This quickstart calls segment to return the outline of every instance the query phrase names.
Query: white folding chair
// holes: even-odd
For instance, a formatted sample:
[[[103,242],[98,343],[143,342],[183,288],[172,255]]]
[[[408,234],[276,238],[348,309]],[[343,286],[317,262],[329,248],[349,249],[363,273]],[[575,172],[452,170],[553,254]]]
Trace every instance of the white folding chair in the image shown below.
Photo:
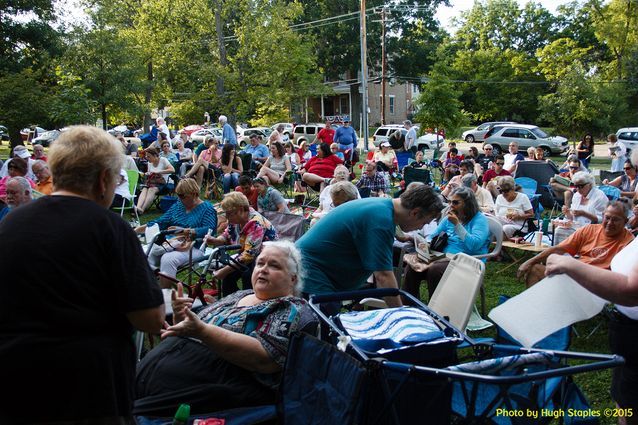
[[[491,236],[491,240],[495,244],[491,251],[485,254],[474,255],[473,257],[479,259],[486,259],[494,258],[500,254],[502,248],[503,238],[503,228],[501,223],[495,218],[490,216],[486,216]],[[484,317],[486,313],[485,308],[485,289],[483,283],[480,288],[481,304],[481,313]]]
[[[485,265],[481,260],[460,252],[453,256],[427,306],[440,315],[448,318],[450,322],[459,329],[465,331],[474,305],[476,296],[482,284],[485,271]]]

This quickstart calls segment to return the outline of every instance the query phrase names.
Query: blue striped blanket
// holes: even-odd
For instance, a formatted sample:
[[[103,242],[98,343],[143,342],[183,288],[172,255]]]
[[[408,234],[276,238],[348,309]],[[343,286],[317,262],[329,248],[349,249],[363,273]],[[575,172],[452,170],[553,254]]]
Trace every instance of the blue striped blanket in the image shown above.
[[[444,334],[438,325],[428,314],[421,310],[413,307],[394,308],[347,313],[339,315],[339,320],[343,328],[357,346],[364,350],[376,352],[394,349],[425,342],[431,342],[444,339]]]

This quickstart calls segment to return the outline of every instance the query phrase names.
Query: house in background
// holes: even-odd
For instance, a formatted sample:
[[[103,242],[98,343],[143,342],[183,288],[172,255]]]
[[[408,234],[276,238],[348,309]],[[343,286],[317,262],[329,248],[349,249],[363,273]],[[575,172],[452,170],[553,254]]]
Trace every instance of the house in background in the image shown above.
[[[351,117],[353,127],[359,131],[361,120],[361,91],[357,80],[345,80],[330,84],[333,94],[306,98],[303,105],[298,108],[293,115],[297,122],[322,122],[327,118],[338,122],[340,116],[346,115]],[[414,112],[413,104],[419,94],[418,86],[411,83],[399,83],[390,79],[386,84],[385,124],[399,124],[410,118]],[[380,78],[372,80],[368,84],[368,105],[369,111],[368,122],[371,127],[381,125],[381,96],[382,90]]]

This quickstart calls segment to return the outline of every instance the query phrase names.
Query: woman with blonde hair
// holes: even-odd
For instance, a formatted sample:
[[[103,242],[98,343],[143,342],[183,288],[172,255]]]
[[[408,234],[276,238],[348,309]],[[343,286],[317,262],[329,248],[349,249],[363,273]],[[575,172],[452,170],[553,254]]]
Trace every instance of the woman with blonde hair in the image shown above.
[[[148,226],[158,224],[161,231],[175,228],[183,230],[173,235],[164,245],[154,245],[148,260],[151,267],[159,267],[160,273],[169,277],[175,277],[179,266],[187,263],[192,241],[198,238],[202,238],[210,228],[214,233],[217,228],[217,212],[211,203],[203,201],[200,197],[200,187],[194,179],[190,178],[180,180],[175,191],[180,201],[175,203],[162,216],[136,228],[134,232],[143,233]],[[160,287],[165,288],[171,288],[171,280],[160,276]],[[194,258],[204,255],[198,248],[194,246],[192,254]]]
[[[88,126],[74,126],[63,132],[50,149],[48,160],[55,187],[53,194],[20,206],[19,214],[9,214],[0,223],[0,266],[4,270],[20,270],[9,278],[0,280],[3,336],[0,340],[0,362],[11,367],[0,367],[0,380],[11,384],[11,389],[3,397],[3,408],[2,423],[22,423],[27,419],[33,423],[132,423],[132,391],[136,362],[132,334],[135,329],[158,334],[164,325],[165,315],[162,294],[146,261],[138,240],[127,222],[109,210],[124,157],[120,142],[101,129]],[[17,287],[37,312],[11,301]],[[33,408],[34,396],[38,401],[38,409]]]
[[[276,230],[272,224],[260,214],[249,206],[248,200],[244,194],[237,192],[229,192],[222,200],[221,205],[229,224],[223,234],[217,237],[206,236],[205,240],[207,244],[216,246],[232,244],[237,244],[241,246],[240,251],[236,258],[245,268],[240,270],[233,266],[226,266],[215,272],[214,277],[222,281],[222,295],[226,296],[238,290],[237,283],[241,277],[244,289],[251,289],[251,277],[255,259],[261,251],[264,242],[279,239]]]

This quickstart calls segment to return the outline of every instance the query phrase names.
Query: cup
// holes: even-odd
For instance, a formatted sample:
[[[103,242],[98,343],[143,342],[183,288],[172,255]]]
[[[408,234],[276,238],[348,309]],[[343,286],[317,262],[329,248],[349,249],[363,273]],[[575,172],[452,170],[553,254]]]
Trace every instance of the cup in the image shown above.
[[[542,246],[542,241],[543,233],[542,231],[538,231],[536,232],[535,233],[535,245],[538,249],[539,248]]]

